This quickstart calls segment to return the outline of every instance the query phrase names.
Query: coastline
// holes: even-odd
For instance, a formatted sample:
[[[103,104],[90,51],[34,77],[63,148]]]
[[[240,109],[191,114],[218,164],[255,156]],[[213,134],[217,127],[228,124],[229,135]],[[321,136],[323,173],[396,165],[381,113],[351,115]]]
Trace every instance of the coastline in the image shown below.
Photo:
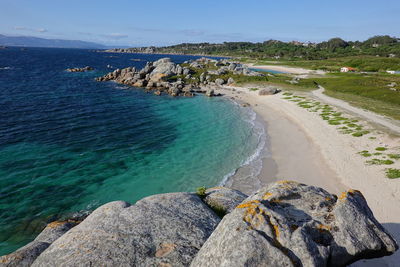
[[[321,187],[337,195],[349,188],[357,189],[362,192],[375,216],[395,238],[400,241],[400,208],[398,204],[400,200],[400,183],[394,179],[387,179],[384,172],[385,166],[378,165],[367,166],[363,157],[357,153],[366,148],[373,150],[379,146],[385,145],[394,147],[398,146],[398,139],[380,131],[373,132],[377,137],[374,141],[366,137],[359,138],[339,133],[335,126],[329,125],[316,114],[308,111],[283,98],[282,94],[267,96],[259,96],[257,91],[251,91],[244,87],[231,87],[227,86],[219,90],[222,94],[237,101],[249,104],[264,122],[269,141],[267,145],[271,153],[271,157],[264,157],[262,168],[259,178],[262,184],[269,183],[280,179],[292,180]],[[400,259],[399,251],[392,256],[378,259],[357,262],[353,266],[373,266],[378,264],[386,266],[394,266]],[[242,189],[239,184],[232,183],[232,188]]]

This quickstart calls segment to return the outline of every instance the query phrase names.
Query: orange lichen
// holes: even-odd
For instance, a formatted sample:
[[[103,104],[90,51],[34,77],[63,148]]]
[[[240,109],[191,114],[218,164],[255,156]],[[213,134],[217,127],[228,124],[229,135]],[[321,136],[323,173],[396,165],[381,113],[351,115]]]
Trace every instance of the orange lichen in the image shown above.
[[[237,208],[242,208],[257,207],[260,202],[259,200],[255,200],[251,201],[238,205]]]
[[[327,225],[319,224],[318,226],[317,224],[317,229],[320,231],[325,231],[323,230],[330,231],[332,230],[332,227],[329,225]]]
[[[56,221],[49,223],[47,226],[47,227],[52,228],[56,228],[60,226],[66,224],[64,223],[68,223],[65,221]]]
[[[268,192],[267,192],[263,195],[262,199],[265,200],[266,200],[273,195],[272,193]]]
[[[341,193],[341,195],[337,198],[340,200],[344,200],[349,196],[347,195],[351,195],[360,194],[358,195],[363,196],[361,192],[357,190],[351,189],[349,190]]]

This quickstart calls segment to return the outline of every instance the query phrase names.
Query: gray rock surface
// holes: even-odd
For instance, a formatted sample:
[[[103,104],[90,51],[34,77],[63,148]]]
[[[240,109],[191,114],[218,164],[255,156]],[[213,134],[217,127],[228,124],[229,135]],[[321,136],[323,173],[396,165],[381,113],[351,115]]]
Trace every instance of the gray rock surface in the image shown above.
[[[215,80],[215,84],[219,85],[223,85],[225,82],[223,79],[219,78]]]
[[[207,89],[205,95],[209,97],[213,97],[215,95],[214,90],[215,89],[209,89],[211,88]]]
[[[277,93],[280,91],[277,88],[273,87],[266,87],[268,88],[264,88],[260,90],[259,91],[259,95],[272,95]]]
[[[80,224],[59,238],[36,259],[32,266],[165,266],[188,266],[198,251],[220,221],[219,217],[208,207],[204,203],[197,195],[188,193],[172,193],[152,196],[142,199],[132,206],[124,201],[112,202],[99,207]]]
[[[10,267],[15,266],[30,266],[36,258],[56,240],[65,233],[73,227],[77,225],[79,222],[70,220],[72,221],[63,221],[65,222],[56,221],[48,224],[44,230],[31,242],[14,252],[10,254],[0,257],[0,266],[6,266]]]
[[[230,189],[225,187],[214,187],[206,190],[206,195],[203,200],[206,204],[214,210],[219,211],[223,213],[229,213],[248,197],[248,196],[237,190]]]
[[[360,192],[353,190],[344,193],[339,197],[331,194],[320,188],[289,181],[281,181],[269,185],[247,199],[230,213],[226,215],[213,233],[201,249],[191,264],[192,267],[203,266],[344,266],[362,258],[379,257],[392,254],[398,248],[395,242],[379,223],[375,219],[364,198]]]

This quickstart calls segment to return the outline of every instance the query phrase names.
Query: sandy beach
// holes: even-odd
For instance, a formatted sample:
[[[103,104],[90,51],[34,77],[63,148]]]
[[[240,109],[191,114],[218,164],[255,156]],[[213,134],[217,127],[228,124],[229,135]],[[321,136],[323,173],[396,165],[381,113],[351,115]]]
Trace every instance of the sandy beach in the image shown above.
[[[262,170],[258,178],[262,184],[284,179],[297,181],[321,187],[332,193],[338,194],[350,188],[360,190],[366,199],[375,216],[393,236],[396,240],[400,240],[400,179],[389,179],[385,177],[386,165],[366,165],[366,158],[357,153],[364,150],[374,151],[376,147],[385,147],[392,153],[400,153],[400,138],[386,133],[380,130],[374,130],[373,126],[367,122],[361,122],[372,132],[365,136],[359,137],[343,134],[338,131],[338,126],[330,125],[315,113],[309,111],[284,98],[282,93],[270,96],[260,96],[257,91],[252,91],[244,87],[226,87],[220,90],[225,96],[250,105],[264,123],[268,136],[267,150],[270,154],[264,157]],[[391,256],[379,259],[358,262],[351,266],[395,266],[400,260],[400,252]],[[243,190],[243,181],[238,183],[232,182],[231,186]],[[400,163],[398,159],[390,168],[400,168]],[[312,98],[311,94],[305,96]]]

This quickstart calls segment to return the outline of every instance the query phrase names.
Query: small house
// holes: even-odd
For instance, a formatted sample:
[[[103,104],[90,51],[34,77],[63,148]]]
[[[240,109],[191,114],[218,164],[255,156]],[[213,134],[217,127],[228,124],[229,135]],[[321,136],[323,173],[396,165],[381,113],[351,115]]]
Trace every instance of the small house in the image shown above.
[[[354,72],[357,70],[351,67],[342,67],[340,70],[340,72]]]

